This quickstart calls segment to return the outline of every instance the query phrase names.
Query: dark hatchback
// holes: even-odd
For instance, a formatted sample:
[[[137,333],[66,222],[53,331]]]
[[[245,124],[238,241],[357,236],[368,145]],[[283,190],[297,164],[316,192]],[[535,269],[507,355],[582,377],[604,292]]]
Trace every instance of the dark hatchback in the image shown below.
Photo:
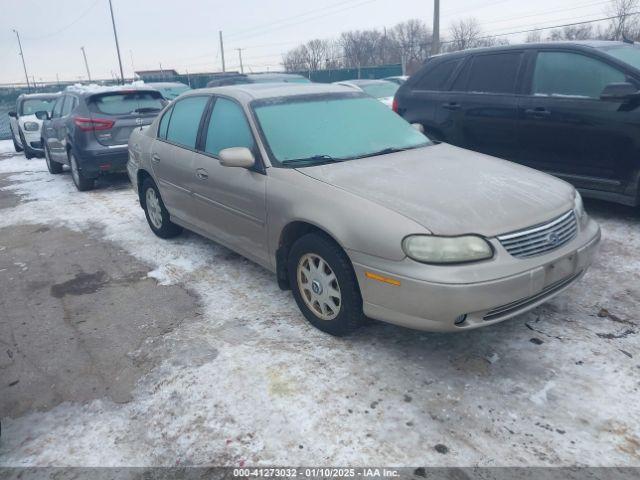
[[[96,90],[79,87],[64,92],[55,103],[51,114],[38,111],[37,116],[44,120],[42,130],[42,142],[49,171],[53,174],[62,173],[63,163],[70,166],[73,180],[78,190],[83,191],[92,189],[98,176],[106,173],[125,172],[128,159],[128,140],[132,129],[150,124],[167,103],[159,91],[153,89],[116,87]]]
[[[422,123],[427,134],[434,139],[520,163],[552,174],[569,181],[587,196],[633,205],[640,205],[640,47],[620,42],[593,41],[589,42],[566,42],[518,45],[471,50],[433,57],[398,90],[394,102],[394,109],[410,123]]]

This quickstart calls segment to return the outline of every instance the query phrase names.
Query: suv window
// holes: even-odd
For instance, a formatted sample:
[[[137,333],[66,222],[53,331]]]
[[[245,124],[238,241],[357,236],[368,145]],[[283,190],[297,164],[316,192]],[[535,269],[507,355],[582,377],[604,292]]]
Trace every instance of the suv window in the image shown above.
[[[166,139],[171,142],[193,149],[195,148],[198,131],[202,115],[209,101],[210,97],[206,96],[191,96],[178,101],[174,104],[173,109],[167,130]]]
[[[225,148],[238,147],[246,147],[252,149],[254,146],[254,140],[248,123],[242,108],[236,103],[230,100],[223,98],[217,98],[209,122],[205,147],[205,152],[216,155]]]
[[[59,98],[58,99],[55,104],[52,113],[52,118],[57,118],[61,116],[61,112],[63,107],[63,103],[65,98],[64,96]]]
[[[442,91],[451,76],[459,64],[461,63],[462,59],[455,59],[447,61],[441,62],[435,65],[431,68],[427,67],[427,72],[419,80],[415,88],[421,90]]]
[[[90,106],[92,110],[101,113],[111,115],[124,115],[138,113],[148,113],[164,109],[163,98],[160,93],[156,91],[123,91],[119,92],[110,92],[91,96]]]
[[[599,98],[605,86],[611,83],[626,82],[625,74],[601,61],[584,55],[568,52],[540,52],[537,56],[536,65],[532,85],[532,95],[569,96],[591,98]]]
[[[515,93],[517,75],[520,65],[522,57],[522,52],[506,52],[486,55],[478,55],[473,59],[469,74],[469,80],[466,90],[471,92],[488,93],[511,94]]]
[[[67,116],[72,110],[74,105],[73,104],[73,97],[69,96],[65,96],[65,101],[64,106],[62,109],[61,116]]]

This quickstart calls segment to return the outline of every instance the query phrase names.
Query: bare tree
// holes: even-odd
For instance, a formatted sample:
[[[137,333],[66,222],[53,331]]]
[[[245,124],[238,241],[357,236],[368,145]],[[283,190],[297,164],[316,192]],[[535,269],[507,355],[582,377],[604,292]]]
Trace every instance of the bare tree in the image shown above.
[[[543,41],[541,31],[535,31],[533,32],[529,32],[526,38],[526,43],[539,43]]]
[[[591,24],[582,24],[584,25],[570,26],[560,29],[556,29],[551,31],[548,38],[553,41],[564,40],[582,40],[593,39],[597,37],[597,34]]]
[[[400,61],[404,61],[405,65],[422,61],[427,58],[431,49],[432,37],[432,33],[427,27],[425,23],[419,20],[413,19],[397,24],[391,32],[399,50]]]
[[[449,49],[453,51],[463,50],[480,46],[482,34],[482,31],[476,18],[467,18],[469,19],[460,20],[452,23],[450,29],[452,38],[449,43]]]
[[[626,39],[636,40],[640,39],[640,21],[637,14],[640,10],[640,4],[639,0],[612,0],[611,4],[606,10],[609,16],[616,17],[611,20],[605,35],[610,39],[615,40],[621,40]]]
[[[306,47],[302,45],[290,50],[283,55],[283,61],[282,63],[284,68],[286,72],[291,72],[308,71],[308,66],[307,61],[308,55]]]

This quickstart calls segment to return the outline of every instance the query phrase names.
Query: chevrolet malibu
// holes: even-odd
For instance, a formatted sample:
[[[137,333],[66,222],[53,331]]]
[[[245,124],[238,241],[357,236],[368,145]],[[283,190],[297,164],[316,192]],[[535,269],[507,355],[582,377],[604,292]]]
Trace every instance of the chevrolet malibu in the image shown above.
[[[281,288],[291,290],[300,310],[312,325],[328,333],[341,336],[354,330],[366,317],[417,329],[436,331],[462,331],[496,323],[530,310],[560,293],[584,275],[593,260],[600,238],[600,227],[585,213],[580,196],[568,183],[529,168],[431,140],[375,99],[347,87],[315,84],[307,85],[264,84],[231,86],[188,92],[166,108],[150,126],[135,129],[130,137],[128,171],[151,230],[161,238],[173,237],[185,228],[217,241],[274,272]]]

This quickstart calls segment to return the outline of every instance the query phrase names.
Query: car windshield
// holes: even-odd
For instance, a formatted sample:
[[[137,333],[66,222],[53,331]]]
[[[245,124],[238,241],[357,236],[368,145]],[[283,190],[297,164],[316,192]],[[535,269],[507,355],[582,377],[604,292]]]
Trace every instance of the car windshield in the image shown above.
[[[636,46],[628,45],[622,45],[624,46],[606,47],[602,49],[613,57],[626,63],[640,70],[640,47]]]
[[[163,100],[160,93],[155,91],[116,91],[93,96],[90,105],[92,110],[109,115],[121,115],[139,113],[148,113],[156,111],[160,111],[163,107]]]
[[[253,107],[265,141],[272,154],[275,163],[296,166],[306,166],[334,161],[342,161],[426,146],[432,144],[427,138],[377,100],[356,93],[349,94],[296,97],[283,98],[279,101],[267,100],[253,103]]]
[[[54,97],[50,98],[26,99],[22,101],[20,108],[19,115],[30,115],[34,114],[39,111],[46,111],[51,114],[56,98]]]
[[[375,98],[383,98],[390,97],[394,96],[400,85],[394,83],[385,81],[386,82],[378,82],[370,84],[359,85],[362,90],[369,95]]]

